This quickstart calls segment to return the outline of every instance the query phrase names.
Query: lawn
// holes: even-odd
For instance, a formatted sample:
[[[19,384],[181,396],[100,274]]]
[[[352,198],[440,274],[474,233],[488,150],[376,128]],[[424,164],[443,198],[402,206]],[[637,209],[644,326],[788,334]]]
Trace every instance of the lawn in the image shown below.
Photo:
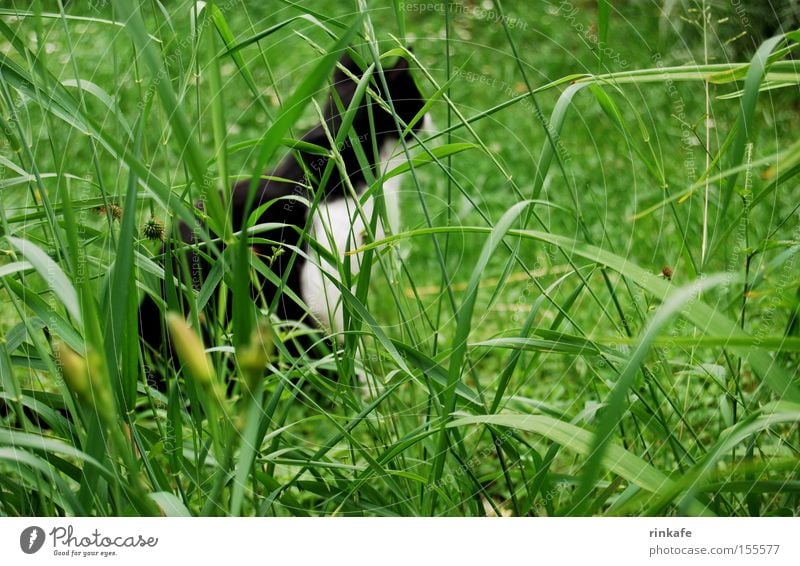
[[[790,3],[529,1],[480,2],[282,1],[24,3],[11,0],[0,13],[0,515],[401,515],[719,515],[800,515],[800,185],[800,114],[797,11]],[[200,289],[173,285],[171,331],[192,350],[179,369],[141,350],[136,307],[144,293],[157,294],[165,277],[162,238],[179,219],[194,223],[198,198],[212,203],[201,219],[210,229],[200,246],[222,265],[216,244],[244,241],[222,227],[225,202],[212,202],[235,181],[269,168],[315,122],[340,48],[349,44],[369,62],[385,65],[400,54],[413,60],[415,79],[429,98],[435,131],[408,143],[413,165],[403,176],[401,231],[357,251],[373,269],[362,270],[344,299],[347,333],[322,359],[293,351],[287,325],[263,308],[231,321],[208,307],[269,263],[225,253],[226,270]],[[167,389],[154,388],[153,373],[167,376]]]

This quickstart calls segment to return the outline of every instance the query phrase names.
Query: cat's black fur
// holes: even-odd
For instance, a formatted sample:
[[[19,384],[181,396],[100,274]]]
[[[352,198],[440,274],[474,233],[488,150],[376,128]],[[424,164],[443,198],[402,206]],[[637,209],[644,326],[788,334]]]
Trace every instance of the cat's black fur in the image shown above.
[[[412,77],[407,60],[401,58],[393,68],[383,70],[389,93],[375,71],[370,86],[385,100],[391,99],[397,119],[383,108],[367,93],[360,102],[351,130],[357,138],[375,174],[377,157],[372,148],[381,146],[385,140],[399,140],[402,124],[408,124],[424,106],[424,100]],[[302,249],[307,249],[307,244],[299,242],[302,229],[309,225],[308,207],[298,200],[289,198],[274,202],[259,217],[256,224],[279,223],[285,226],[262,233],[258,237],[287,245],[283,253],[275,254],[275,245],[253,245],[253,251],[263,258],[272,258],[271,268],[278,278],[286,277],[286,286],[306,301],[301,292],[300,277],[303,262],[307,260],[301,256],[296,257],[290,273],[286,274],[292,255],[291,248],[301,244]],[[304,185],[310,185],[316,192],[329,158],[299,150],[286,156],[268,176],[282,179],[262,178],[256,186],[250,211],[281,197],[301,196],[313,202],[314,194],[309,194]],[[325,127],[320,123],[303,136],[301,140],[331,150],[331,143],[325,129],[335,139],[343,121],[339,108],[349,108],[358,84],[338,67],[332,78],[332,90],[323,111]],[[345,175],[356,190],[363,191],[366,184],[365,175],[359,164],[353,144],[345,142],[338,150],[344,163],[345,172],[334,166],[324,189],[324,198],[329,201],[345,197]],[[140,306],[140,329],[143,342],[156,351],[163,352],[164,345],[171,350],[165,340],[162,314],[154,301],[147,295]],[[246,223],[245,209],[252,180],[245,179],[234,184],[230,206],[233,230],[241,230]],[[303,307],[284,293],[277,297],[276,314],[281,320],[302,320],[314,324]],[[277,287],[260,276],[257,288],[253,289],[253,295],[263,297],[270,306],[274,303]],[[346,55],[339,64],[359,79],[363,72],[350,56]],[[182,223],[179,230],[181,240],[188,243],[194,242],[191,230]],[[207,276],[210,266],[203,260],[199,260],[203,277]],[[370,128],[370,113],[374,129]],[[421,122],[413,128],[419,129]]]

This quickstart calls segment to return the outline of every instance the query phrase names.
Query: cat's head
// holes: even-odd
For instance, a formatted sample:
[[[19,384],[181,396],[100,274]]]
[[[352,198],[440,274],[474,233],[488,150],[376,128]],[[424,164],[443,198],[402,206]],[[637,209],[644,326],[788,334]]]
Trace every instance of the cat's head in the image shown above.
[[[371,86],[389,106],[389,100],[396,116],[400,121],[401,128],[410,123],[423,107],[426,102],[413,77],[408,59],[400,57],[394,65],[383,69],[385,84],[381,79],[377,70],[372,74]],[[367,133],[369,129],[369,108],[371,109],[375,133],[380,137],[399,137],[397,120],[366,93],[358,109],[353,126],[358,134]],[[357,83],[340,68],[336,68],[332,81],[334,89],[344,108],[349,107],[355,93]],[[345,55],[339,64],[357,79],[363,77],[363,71],[349,55]],[[326,111],[328,120],[338,115],[337,105],[331,100]],[[423,127],[423,120],[419,120],[412,128],[416,132]]]

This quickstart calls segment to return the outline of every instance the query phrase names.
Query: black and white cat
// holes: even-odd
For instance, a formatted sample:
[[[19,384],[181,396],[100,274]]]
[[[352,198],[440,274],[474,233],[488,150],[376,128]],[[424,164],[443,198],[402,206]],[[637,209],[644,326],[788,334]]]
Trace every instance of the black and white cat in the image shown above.
[[[385,88],[376,71],[370,81],[371,89],[382,101],[375,100],[368,91],[362,99],[356,111],[349,140],[336,149],[341,160],[333,167],[314,215],[308,223],[309,208],[305,202],[313,202],[330,157],[299,149],[286,156],[279,165],[259,182],[252,199],[251,212],[270,202],[255,223],[282,225],[259,234],[260,238],[281,244],[253,244],[253,252],[264,259],[278,279],[285,278],[287,287],[303,300],[301,305],[285,292],[276,297],[278,286],[260,276],[252,296],[270,306],[277,299],[275,313],[280,320],[311,322],[334,334],[343,332],[341,293],[331,277],[340,280],[338,269],[315,253],[301,237],[302,229],[309,225],[309,236],[339,258],[363,244],[374,207],[374,198],[359,202],[367,187],[367,176],[358,159],[354,143],[360,144],[375,179],[398,165],[405,157],[400,141],[401,132],[424,107],[425,101],[412,77],[407,60],[401,57],[393,67],[384,69]],[[300,140],[329,150],[342,125],[342,109],[347,110],[350,106],[363,71],[350,56],[346,54],[332,77],[332,90],[323,111],[324,122],[309,130]],[[146,296],[140,308],[140,326],[143,342],[161,353],[165,345],[161,312],[152,298]],[[245,211],[251,185],[249,178],[235,184],[232,191],[231,212],[234,230],[241,230],[246,224]],[[398,176],[383,183],[384,203],[390,230],[397,231],[399,218]],[[186,225],[180,225],[180,233],[182,241],[193,242],[192,234]],[[351,256],[350,266],[354,275],[359,271],[360,261],[357,256]],[[413,125],[413,131],[420,131],[428,122],[427,117]],[[200,260],[203,276],[207,276],[211,266]],[[383,237],[383,227],[378,223],[375,238]],[[291,250],[299,247],[305,254],[294,254]],[[394,115],[387,108],[390,99],[394,110]],[[289,273],[290,259],[296,255]],[[313,320],[308,319],[309,310]]]

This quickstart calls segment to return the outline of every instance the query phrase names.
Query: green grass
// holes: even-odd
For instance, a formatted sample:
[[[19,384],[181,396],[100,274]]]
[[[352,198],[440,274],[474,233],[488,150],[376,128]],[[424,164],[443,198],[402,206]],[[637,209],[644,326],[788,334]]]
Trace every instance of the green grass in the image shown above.
[[[115,1],[62,9],[59,2],[13,3],[0,10],[0,348],[0,515],[24,515],[797,515],[800,511],[800,323],[800,188],[797,41],[789,10],[777,15],[786,28],[773,40],[760,27],[766,15],[746,17],[721,3],[466,2],[435,11],[427,3],[363,2],[286,1],[276,9],[238,0],[205,4]],[[298,331],[247,300],[246,284],[254,271],[270,277],[269,258],[252,258],[246,243],[263,237],[256,226],[246,238],[226,227],[226,193],[233,181],[269,169],[317,118],[317,110],[340,49],[348,44],[377,69],[412,43],[416,79],[429,96],[437,133],[412,140],[403,148],[413,159],[403,174],[403,231],[358,250],[364,269],[343,288],[346,331],[340,346],[324,358],[295,357],[286,345]],[[187,317],[170,315],[170,328],[184,361],[180,373],[140,350],[136,324],[137,300],[160,287],[167,280],[167,308],[189,305]],[[193,289],[188,265],[173,273],[144,227],[171,226],[180,219],[197,226],[201,250],[218,265],[201,289]],[[208,307],[233,292],[232,322]],[[153,368],[170,375],[167,394],[151,388]],[[207,212],[198,224],[192,202],[203,199]],[[205,320],[205,354],[198,344],[200,320]],[[377,176],[369,189],[379,194],[384,176]]]

